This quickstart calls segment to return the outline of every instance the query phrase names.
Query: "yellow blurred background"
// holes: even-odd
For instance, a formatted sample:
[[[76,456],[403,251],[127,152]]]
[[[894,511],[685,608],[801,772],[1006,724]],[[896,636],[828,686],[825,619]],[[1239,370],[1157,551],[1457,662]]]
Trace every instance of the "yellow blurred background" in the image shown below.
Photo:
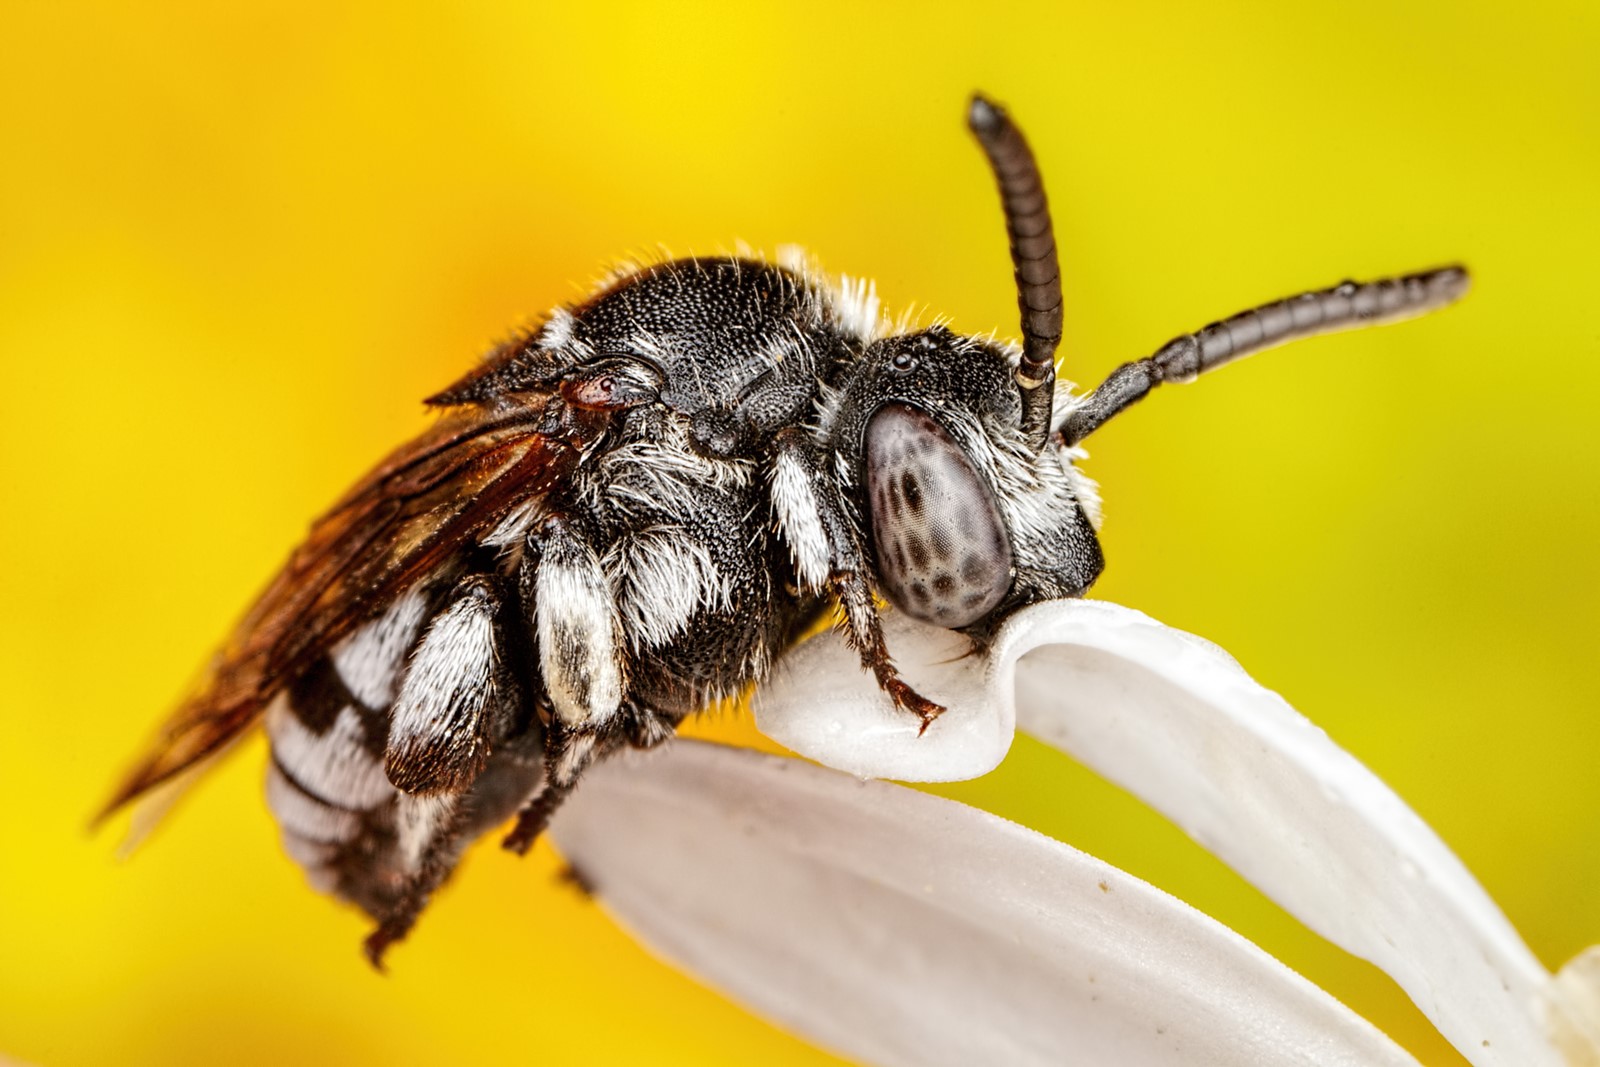
[[[1068,305],[1063,372],[1086,385],[1179,332],[1292,290],[1463,259],[1477,278],[1467,303],[1429,320],[1302,344],[1155,397],[1095,437],[1089,471],[1104,485],[1108,573],[1096,592],[1217,641],[1388,780],[1455,847],[1549,966],[1600,940],[1600,671],[1600,431],[1600,196],[1600,9],[1592,3],[1217,3],[705,6],[662,13],[644,5],[48,4],[11,3],[0,58],[0,678],[0,1053],[41,1064],[817,1063],[829,1060],[652,960],[555,878],[548,849],[525,862],[481,846],[379,979],[360,958],[361,919],[311,892],[280,850],[260,793],[264,747],[256,738],[210,777],[131,863],[115,861],[117,831],[87,836],[87,815],[305,525],[384,451],[426,424],[419,398],[449,382],[512,324],[566,299],[619,254],[803,243],[832,270],[874,277],[890,309],[920,304],[969,331],[1014,331],[1013,294],[995,191],[961,123],[966,95],[978,86],[1011,105],[1040,155],[1055,206]],[[939,791],[1024,822],[1120,865],[1216,915],[1341,997],[1431,1063],[1459,1062],[1386,978],[1307,933],[1158,817],[1059,755],[1022,739],[999,772]],[[751,741],[748,723],[726,719],[708,732]]]

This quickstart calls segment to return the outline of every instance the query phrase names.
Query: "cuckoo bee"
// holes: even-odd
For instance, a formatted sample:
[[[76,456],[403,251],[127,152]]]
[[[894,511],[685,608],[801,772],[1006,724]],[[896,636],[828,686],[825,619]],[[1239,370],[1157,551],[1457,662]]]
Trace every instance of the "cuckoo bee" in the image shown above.
[[[881,634],[879,598],[911,616],[984,642],[1011,612],[1042,599],[1082,596],[1103,569],[1093,485],[1074,469],[1078,443],[1150,391],[1296,337],[1421,314],[1461,296],[1468,278],[1459,266],[1313,291],[1257,307],[1173,340],[1149,357],[1124,364],[1084,396],[1057,386],[1054,357],[1063,318],[1057,255],[1043,187],[1030,149],[1004,109],[975,96],[967,119],[1000,187],[1021,313],[1021,346],[932,328],[889,328],[865,285],[828,282],[803,264],[731,257],[681,259],[628,270],[494,351],[482,365],[427,401],[444,412],[433,429],[392,453],[316,523],[219,653],[206,683],[170,717],[158,742],[113,794],[107,813],[202,763],[261,722],[271,742],[267,795],[287,850],[317,886],[361,908],[377,923],[365,946],[373,963],[410,928],[472,840],[514,817],[505,846],[525,852],[594,760],[667,741],[685,716],[760,681],[785,647],[828,611],[888,698],[928,728],[942,711],[899,676]]]

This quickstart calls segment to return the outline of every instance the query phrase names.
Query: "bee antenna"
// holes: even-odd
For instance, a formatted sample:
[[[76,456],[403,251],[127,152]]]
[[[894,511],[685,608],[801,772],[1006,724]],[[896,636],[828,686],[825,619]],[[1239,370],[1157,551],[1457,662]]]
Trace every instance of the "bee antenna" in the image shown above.
[[[1022,134],[1003,109],[980,94],[973,94],[967,123],[988,158],[1001,194],[1015,274],[1024,350],[1015,374],[1023,405],[1021,427],[1035,449],[1042,448],[1050,432],[1055,376],[1055,352],[1062,334],[1062,294],[1056,245],[1042,181],[1035,158]]]
[[[1066,444],[1076,444],[1162,383],[1187,383],[1203,373],[1267,348],[1323,333],[1399,321],[1436,310],[1461,298],[1471,285],[1467,269],[1460,264],[1366,282],[1346,281],[1330,288],[1306,292],[1244,311],[1168,342],[1152,356],[1119,366],[1067,416],[1061,431]]]

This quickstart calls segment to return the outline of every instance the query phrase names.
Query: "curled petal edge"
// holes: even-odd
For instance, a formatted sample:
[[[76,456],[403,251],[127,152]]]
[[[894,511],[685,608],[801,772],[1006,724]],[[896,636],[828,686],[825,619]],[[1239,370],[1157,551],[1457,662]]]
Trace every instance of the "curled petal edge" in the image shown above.
[[[1385,784],[1278,696],[1256,683],[1217,646],[1112,603],[1058,600],[1014,614],[980,656],[961,637],[897,615],[889,620],[888,639],[903,674],[921,692],[952,709],[918,740],[917,725],[879,694],[835,634],[820,634],[791,654],[755,703],[758,728],[801,755],[858,776],[932,782],[982,775],[1002,759],[1018,726],[1090,767],[1174,820],[1196,840],[1311,929],[1389,974],[1451,1043],[1474,1065],[1558,1065],[1600,1055],[1584,1033],[1584,1012],[1536,960],[1495,904],[1433,831]]]

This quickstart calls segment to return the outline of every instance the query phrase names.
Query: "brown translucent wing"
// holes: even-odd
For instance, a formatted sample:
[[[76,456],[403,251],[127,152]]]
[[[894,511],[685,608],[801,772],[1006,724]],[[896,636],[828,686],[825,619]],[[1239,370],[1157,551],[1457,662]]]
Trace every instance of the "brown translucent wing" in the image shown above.
[[[257,721],[271,698],[359,624],[526,501],[545,495],[574,465],[577,453],[565,443],[532,431],[523,412],[512,419],[458,418],[449,420],[393,453],[320,520],[245,617],[217,657],[201,690],[175,710],[149,753],[127,777],[100,814],[104,816],[217,752]]]

